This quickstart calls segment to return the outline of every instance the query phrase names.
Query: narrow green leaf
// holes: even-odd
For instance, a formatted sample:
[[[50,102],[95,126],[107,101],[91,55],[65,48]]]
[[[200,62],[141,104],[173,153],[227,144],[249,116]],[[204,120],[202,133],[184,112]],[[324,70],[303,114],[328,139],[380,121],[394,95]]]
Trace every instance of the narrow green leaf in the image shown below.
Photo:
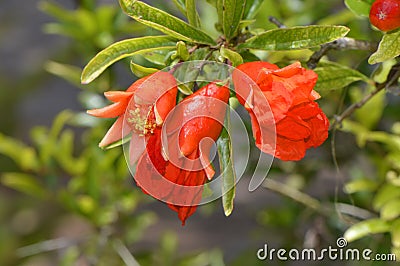
[[[325,43],[331,42],[346,35],[349,31],[348,27],[340,26],[312,25],[310,26],[301,26],[289,28],[282,28],[270,30],[249,39],[238,47],[241,48],[245,48],[265,50],[288,50],[312,48]]]
[[[80,86],[80,78],[82,70],[81,68],[71,65],[63,64],[56,62],[52,61],[48,61],[44,66],[45,70],[52,74],[60,77],[66,80],[72,84],[76,86]]]
[[[236,67],[237,66],[243,63],[243,59],[242,56],[238,53],[222,46],[220,50],[221,56],[222,56],[232,62],[232,66]]]
[[[392,224],[391,229],[392,245],[396,247],[400,247],[400,219],[396,219]]]
[[[389,184],[384,184],[378,191],[378,192],[373,200],[373,208],[378,211],[382,208],[384,204],[395,198],[396,198],[400,197],[400,188],[396,186]]]
[[[230,110],[228,107],[226,117],[226,124],[222,131],[221,135],[217,141],[218,152],[219,156],[220,167],[222,178],[222,200],[224,212],[227,217],[232,213],[234,205],[235,189],[235,183],[236,179],[235,172],[233,165],[233,157],[231,140],[228,132],[226,128],[230,129]]]
[[[400,53],[400,29],[398,29],[392,32],[385,33],[378,47],[377,51],[373,54],[372,54],[368,60],[369,65],[370,64],[374,64],[378,63],[397,57]]]
[[[0,154],[4,155],[10,158],[23,170],[38,170],[40,166],[38,157],[36,151],[34,149],[15,139],[4,135],[0,133]]]
[[[351,242],[371,234],[381,233],[388,232],[390,229],[390,225],[389,223],[385,221],[380,219],[374,218],[375,219],[371,219],[360,222],[354,225],[347,229],[344,235],[344,237],[347,241]]]
[[[249,26],[256,22],[256,20],[241,20],[239,25],[239,29],[241,29]]]
[[[325,95],[332,91],[338,90],[343,88],[356,81],[362,80],[369,83],[373,82],[369,78],[358,71],[339,64],[334,63],[330,62],[321,62],[318,67],[313,70],[318,74],[318,78],[315,90],[324,96]]]
[[[208,35],[202,31],[171,15],[163,11],[150,6],[140,1],[134,0],[119,0],[121,6],[124,12],[137,21],[148,26],[158,30],[164,33],[179,39],[185,41],[204,44],[215,45],[215,41]]]
[[[346,184],[344,188],[345,191],[350,194],[358,192],[370,192],[375,191],[378,185],[375,181],[370,179],[364,178],[360,179],[354,180]]]
[[[200,28],[200,20],[199,15],[196,8],[195,0],[186,0],[186,4],[185,2],[186,8],[186,16],[188,19],[189,24],[197,28]]]
[[[134,55],[139,55],[143,57],[143,58],[151,63],[161,66],[166,66],[166,63],[169,58],[171,54],[176,48],[177,47],[168,46],[164,47],[158,47],[139,51]]]
[[[158,71],[158,69],[154,68],[145,67],[140,65],[141,64],[137,64],[132,60],[130,63],[130,68],[132,73],[139,78],[141,78],[149,75],[154,73]]]
[[[183,60],[184,61],[188,60],[190,55],[185,43],[181,41],[178,41],[176,45],[176,54],[172,56],[171,57],[172,60],[179,58]]]
[[[227,40],[229,40],[236,35],[238,28],[240,22],[242,18],[245,6],[245,0],[219,0],[219,2],[223,2],[218,4],[218,6],[222,6],[222,23],[223,31]]]
[[[1,177],[1,183],[6,186],[26,194],[42,198],[46,196],[47,192],[46,191],[41,184],[37,181],[35,176],[23,173],[4,173]]]
[[[246,3],[243,16],[244,19],[251,19],[255,17],[260,9],[260,8],[265,0],[246,0]]]
[[[189,87],[182,83],[183,84],[179,84],[178,86],[178,90],[185,95],[189,95],[193,94],[193,92]]]
[[[385,203],[382,207],[380,213],[381,218],[385,220],[392,220],[399,217],[400,215],[400,197],[388,201],[386,204]]]
[[[134,55],[138,51],[147,49],[152,48],[165,47],[171,46],[175,48],[175,42],[170,37],[164,36],[148,36],[150,37],[145,37],[129,39],[118,42],[111,45],[100,52],[87,64],[82,73],[81,80],[82,84],[88,84],[100,75],[109,66],[117,61],[130,56]]]
[[[359,16],[368,17],[371,6],[371,1],[363,0],[345,0],[345,5],[355,14]]]
[[[374,128],[381,119],[385,106],[386,92],[382,90],[379,92],[371,99],[361,108],[357,109],[354,113],[356,120],[366,128],[370,130]],[[376,88],[372,86],[369,86],[368,90],[364,90],[358,87],[353,87],[350,91],[350,96],[353,103],[359,102],[368,93]],[[372,137],[368,134],[368,138]]]
[[[172,0],[175,5],[180,11],[181,13],[185,15],[186,13],[186,11],[185,0]]]
[[[130,135],[122,139],[108,145],[109,146],[102,147],[102,149],[107,150],[112,149],[119,146],[123,145],[128,142],[129,142],[131,138],[130,139]]]

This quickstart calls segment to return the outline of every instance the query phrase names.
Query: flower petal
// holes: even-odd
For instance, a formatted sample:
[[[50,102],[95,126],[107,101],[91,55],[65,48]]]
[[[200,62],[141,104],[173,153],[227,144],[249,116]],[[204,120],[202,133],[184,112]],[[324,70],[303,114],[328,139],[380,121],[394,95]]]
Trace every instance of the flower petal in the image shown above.
[[[277,144],[275,153],[275,157],[285,161],[296,161],[301,159],[305,156],[306,150],[306,146],[305,142],[301,140],[297,141],[293,141],[286,138],[283,138],[278,136],[277,140]]]
[[[299,140],[303,140],[303,141],[310,136],[311,132],[311,131],[307,123],[302,120],[298,117],[294,116],[287,116],[287,117],[280,121],[276,126],[276,131],[278,135],[278,136],[286,138],[292,140],[296,141]]]
[[[127,103],[123,102],[118,102],[113,104],[112,104],[102,108],[97,109],[87,110],[87,113],[93,116],[105,118],[112,118],[123,115],[127,106]]]
[[[133,92],[121,91],[106,91],[105,93],[104,91],[104,96],[111,101],[115,103],[116,102],[126,101],[128,102],[134,93]]]
[[[119,117],[110,128],[99,144],[99,147],[105,147],[121,139],[126,136],[129,132],[128,130],[123,130],[123,126],[124,122],[123,117]]]

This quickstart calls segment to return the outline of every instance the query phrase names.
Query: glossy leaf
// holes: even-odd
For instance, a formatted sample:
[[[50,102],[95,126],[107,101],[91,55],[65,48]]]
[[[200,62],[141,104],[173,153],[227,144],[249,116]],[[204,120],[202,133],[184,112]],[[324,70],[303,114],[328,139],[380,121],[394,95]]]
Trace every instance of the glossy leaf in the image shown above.
[[[368,17],[371,6],[371,1],[365,0],[345,0],[345,5],[355,14],[359,16]]]
[[[89,83],[99,76],[104,70],[117,61],[130,56],[134,55],[138,51],[147,49],[152,48],[156,48],[165,46],[170,47],[175,47],[175,43],[172,38],[165,36],[148,36],[150,37],[145,37],[129,39],[118,42],[111,45],[100,52],[87,64],[82,73],[81,80],[82,83],[85,84]]]
[[[390,229],[390,224],[387,222],[383,220],[379,219],[369,219],[355,224],[345,231],[344,237],[347,241],[351,242],[353,241],[369,235],[372,234],[388,232]]]
[[[248,39],[245,43],[238,46],[241,48],[245,48],[265,50],[288,50],[312,48],[325,43],[331,42],[346,35],[349,31],[348,27],[340,26],[326,26],[313,25],[309,26],[301,26],[289,28],[282,28],[270,30]]]
[[[397,57],[400,53],[400,29],[398,29],[398,30],[384,34],[383,38],[379,44],[377,51],[373,54],[372,54],[368,60],[369,64],[374,64],[378,63]]]
[[[6,186],[26,194],[42,198],[46,196],[47,192],[39,182],[37,181],[35,176],[23,173],[4,173],[1,177],[1,183]]]
[[[219,8],[223,7],[222,8],[222,21],[220,21],[222,24],[223,31],[227,40],[229,40],[236,35],[236,33],[238,29],[239,24],[242,18],[245,6],[245,0],[219,0],[220,3],[218,3]]]
[[[154,73],[158,71],[158,69],[154,68],[145,67],[139,64],[137,64],[132,60],[130,63],[130,68],[132,73],[139,78],[141,78],[149,75]]]
[[[226,117],[226,124],[217,142],[218,151],[220,167],[222,178],[222,199],[224,212],[227,217],[232,213],[233,209],[235,193],[235,184],[236,180],[235,171],[233,165],[233,161],[232,146],[230,137],[228,132],[226,128],[230,129],[230,119],[229,108]]]
[[[212,38],[202,31],[171,15],[161,10],[148,5],[140,1],[132,0],[119,0],[121,6],[124,12],[137,21],[148,26],[174,37],[185,41],[203,44],[215,45],[215,42]]]
[[[371,82],[369,78],[358,71],[354,69],[338,64],[334,63],[320,63],[320,66],[319,66],[313,70],[318,74],[318,79],[315,88],[315,90],[324,96],[325,95],[332,91],[339,90],[347,86],[356,81],[362,80],[367,82]]]
[[[196,8],[195,0],[186,0],[185,4],[186,6],[186,16],[188,20],[189,24],[197,28],[201,27],[200,26],[200,20],[199,15]]]
[[[264,1],[265,0],[246,0],[246,2],[243,17],[245,19],[251,19],[255,17],[260,9]]]
[[[220,50],[221,56],[231,61],[232,65],[233,66],[235,67],[243,63],[243,59],[241,55],[238,53],[222,46]]]

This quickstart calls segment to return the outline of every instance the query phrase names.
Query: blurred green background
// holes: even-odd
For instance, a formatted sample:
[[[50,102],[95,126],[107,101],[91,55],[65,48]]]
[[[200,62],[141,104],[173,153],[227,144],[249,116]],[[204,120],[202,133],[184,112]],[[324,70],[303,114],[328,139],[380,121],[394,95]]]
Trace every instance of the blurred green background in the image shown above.
[[[381,95],[357,112],[351,123],[345,125],[344,130],[335,132],[322,147],[309,151],[305,159],[295,163],[276,160],[264,186],[251,193],[247,189],[249,177],[254,166],[250,164],[247,174],[238,185],[234,211],[230,217],[224,216],[220,201],[201,206],[182,228],[175,214],[163,204],[143,194],[136,186],[128,171],[121,148],[104,151],[96,146],[112,122],[91,118],[84,114],[84,110],[107,104],[101,95],[104,90],[126,88],[135,78],[129,71],[129,61],[116,64],[92,84],[84,86],[79,83],[80,70],[97,52],[112,43],[125,37],[153,35],[158,33],[132,21],[120,11],[117,1],[96,0],[30,1],[0,1],[0,59],[0,223],[0,265],[152,265],[301,265],[300,262],[259,261],[255,253],[266,244],[272,248],[322,248],[336,245],[336,240],[351,225],[361,220],[372,218],[389,220],[391,228],[367,231],[362,239],[350,244],[354,248],[369,248],[376,252],[388,253],[397,250],[395,223],[397,217],[382,217],[381,208],[385,202],[382,195],[390,195],[398,201],[400,194],[398,186],[400,153],[398,148],[400,103],[395,94]],[[255,32],[258,28],[271,29],[276,27],[268,21],[268,16],[277,16],[286,26],[317,24],[347,25],[351,28],[350,37],[378,42],[381,34],[371,29],[367,19],[355,16],[340,0],[285,0],[279,1],[265,0],[253,26]],[[344,89],[327,95],[319,102],[330,118],[345,106],[361,98],[369,90],[364,84],[354,83]],[[350,51],[332,51],[328,59],[359,70],[368,76],[380,70],[367,64],[368,52]],[[312,52],[308,51],[257,53],[260,58],[273,62],[306,61]],[[213,7],[205,1],[197,1],[204,30],[218,36],[214,26],[216,16]],[[172,1],[145,1],[182,18]],[[379,265],[379,262],[341,262],[347,265]],[[335,261],[327,261],[326,265],[335,265]],[[258,152],[253,146],[254,159]],[[332,157],[332,146],[336,153]],[[381,232],[386,234],[369,235]]]

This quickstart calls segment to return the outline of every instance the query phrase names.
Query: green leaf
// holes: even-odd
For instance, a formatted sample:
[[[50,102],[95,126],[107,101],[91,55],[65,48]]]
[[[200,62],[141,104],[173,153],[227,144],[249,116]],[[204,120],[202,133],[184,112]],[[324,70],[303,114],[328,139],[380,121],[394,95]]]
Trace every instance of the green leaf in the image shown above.
[[[374,64],[378,63],[397,57],[400,53],[400,29],[398,29],[392,32],[385,33],[382,39],[379,44],[377,51],[373,54],[372,54],[368,60],[369,65],[370,64]]]
[[[345,0],[345,5],[355,14],[359,16],[368,17],[371,6],[371,1],[363,0]]]
[[[166,63],[169,58],[174,50],[176,50],[176,47],[168,46],[164,47],[157,47],[155,48],[139,51],[134,55],[139,55],[151,63],[161,66],[166,66]]]
[[[228,107],[226,117],[226,124],[222,131],[217,143],[220,167],[222,178],[222,200],[224,212],[227,217],[232,213],[233,209],[235,193],[235,183],[236,179],[235,172],[233,165],[233,160],[232,145],[230,137],[228,132],[226,128],[230,129],[230,110]]]
[[[151,48],[166,47],[171,47],[175,48],[175,42],[170,37],[164,36],[148,36],[150,37],[145,37],[129,39],[118,42],[111,45],[100,52],[87,64],[82,73],[81,80],[82,83],[85,84],[89,83],[99,76],[109,66],[117,61],[130,56],[134,55],[138,51],[147,49]]]
[[[186,0],[186,4],[185,2],[186,8],[186,16],[188,19],[189,24],[197,28],[200,28],[200,20],[199,15],[196,8],[195,0]]]
[[[82,70],[81,68],[71,65],[63,64],[56,62],[52,61],[48,61],[44,66],[45,70],[52,74],[60,77],[66,80],[72,84],[76,86],[80,86],[80,78]]]
[[[393,199],[400,197],[400,188],[396,186],[389,184],[384,184],[378,191],[378,192],[373,200],[373,208],[378,211],[379,210],[388,202]]]
[[[356,81],[362,80],[369,83],[373,82],[369,78],[358,71],[339,64],[334,63],[330,62],[321,62],[318,67],[313,70],[318,74],[318,79],[316,85],[314,89],[322,95],[325,95],[332,91],[338,90],[343,88]]]
[[[38,170],[40,166],[37,154],[34,149],[15,139],[4,135],[0,133],[0,153],[10,158],[23,170]]]
[[[172,0],[175,5],[181,12],[181,13],[185,15],[186,13],[186,11],[185,0]]]
[[[396,247],[400,247],[400,219],[396,219],[392,224],[391,229],[392,245]]]
[[[376,218],[372,219],[371,219],[360,222],[348,228],[344,234],[344,238],[348,241],[351,242],[353,241],[369,235],[372,234],[388,232],[390,229],[390,224],[387,222],[383,220]]]
[[[221,8],[222,6],[222,23],[223,31],[227,40],[229,40],[236,35],[238,28],[240,22],[242,18],[245,6],[245,0],[219,0],[218,6]]]
[[[43,198],[46,196],[47,192],[43,187],[43,185],[39,184],[35,176],[23,173],[4,173],[1,177],[1,183],[6,186],[26,194],[38,197]]]
[[[380,215],[382,219],[387,220],[392,220],[399,217],[400,215],[400,197],[399,197],[389,201],[383,205],[380,211]]]
[[[310,26],[301,26],[289,28],[282,28],[270,30],[248,39],[245,43],[239,45],[239,48],[245,48],[265,50],[284,50],[305,49],[315,47],[322,44],[330,42],[345,36],[349,31],[348,27],[340,26],[316,25],[312,25]]]
[[[232,66],[236,67],[237,66],[243,63],[243,59],[241,55],[236,52],[222,46],[220,50],[221,56],[227,59],[232,62]]]
[[[188,60],[190,55],[185,43],[181,41],[178,41],[176,45],[176,52],[175,54],[171,56],[172,61],[173,60],[177,58],[179,58],[183,60],[183,61],[187,61]]]
[[[183,84],[179,84],[178,86],[178,90],[185,95],[189,95],[193,94],[193,92],[189,87],[182,83]]]
[[[244,19],[251,19],[255,17],[260,9],[260,8],[265,0],[246,0],[246,3],[243,16]]]
[[[158,69],[154,68],[145,67],[138,64],[137,64],[132,60],[130,63],[130,68],[132,73],[139,78],[141,78],[147,76],[156,72],[159,71]]]
[[[350,194],[358,192],[371,192],[375,191],[378,185],[377,182],[374,181],[370,179],[363,178],[361,179],[354,180],[346,184],[344,188],[345,191]]]
[[[203,44],[215,45],[216,43],[212,38],[202,31],[171,15],[163,11],[150,6],[140,1],[134,0],[119,0],[121,6],[124,12],[137,21],[160,31],[164,33],[179,39],[185,41]]]
[[[356,120],[360,122],[364,126],[368,129],[373,129],[380,120],[384,111],[386,94],[383,90],[379,92],[371,99],[361,108],[357,109],[354,113]],[[363,89],[356,87],[355,88],[351,88],[350,93],[351,98],[354,103],[359,102],[363,98],[366,93]],[[371,86],[368,90],[367,93],[376,88]],[[372,136],[369,135],[368,138]]]

